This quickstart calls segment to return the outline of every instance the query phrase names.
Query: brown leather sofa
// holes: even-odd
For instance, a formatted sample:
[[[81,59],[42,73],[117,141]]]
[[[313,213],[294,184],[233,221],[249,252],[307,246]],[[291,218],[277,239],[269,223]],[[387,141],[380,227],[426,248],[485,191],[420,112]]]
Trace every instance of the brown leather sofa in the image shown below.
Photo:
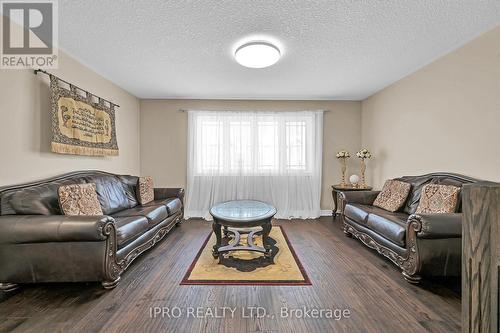
[[[120,280],[120,276],[135,258],[158,242],[175,226],[183,221],[183,204],[184,190],[180,188],[154,188],[155,200],[143,206],[139,205],[135,194],[138,177],[114,174],[97,171],[79,171],[48,179],[31,183],[0,188],[0,288],[4,290],[14,289],[18,283],[101,281],[105,289],[114,288]],[[75,183],[96,183],[98,198],[105,216],[69,216],[61,215],[57,193],[59,186]]]
[[[433,173],[420,176],[406,176],[397,179],[411,184],[411,189],[406,202],[400,210],[393,213],[372,205],[379,191],[342,192],[340,196],[344,208],[341,215],[345,235],[356,237],[369,247],[376,250],[389,259],[402,269],[403,276],[409,283],[417,283],[421,280],[421,276],[460,276],[461,270],[461,241],[462,229],[461,196],[455,213],[447,214],[415,214],[420,198],[422,188],[425,184],[432,183],[460,186],[478,181],[462,175],[447,173]]]

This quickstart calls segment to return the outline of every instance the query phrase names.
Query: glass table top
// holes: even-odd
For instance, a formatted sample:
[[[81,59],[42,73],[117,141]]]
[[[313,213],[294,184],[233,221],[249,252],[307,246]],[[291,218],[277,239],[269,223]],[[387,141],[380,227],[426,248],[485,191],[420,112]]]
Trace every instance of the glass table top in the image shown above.
[[[213,206],[210,210],[211,215],[216,218],[220,219],[236,221],[248,221],[259,220],[271,217],[276,214],[276,209],[272,206],[264,202],[251,200],[235,200],[220,203]]]

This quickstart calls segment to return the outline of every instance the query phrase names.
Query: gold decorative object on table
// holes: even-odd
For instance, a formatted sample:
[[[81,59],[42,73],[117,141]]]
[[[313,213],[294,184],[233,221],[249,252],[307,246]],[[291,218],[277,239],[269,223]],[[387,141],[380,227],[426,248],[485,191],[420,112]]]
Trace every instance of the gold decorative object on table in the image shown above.
[[[340,150],[336,155],[336,156],[339,160],[341,164],[341,175],[342,173],[341,184],[342,186],[346,186],[347,185],[345,179],[346,169],[347,171],[346,159],[350,157],[350,153],[349,152],[345,150]]]
[[[366,187],[366,179],[365,175],[366,167],[365,159],[368,159],[372,157],[372,155],[370,151],[367,150],[369,149],[364,148],[359,151],[356,154],[357,157],[360,158],[361,162],[360,170],[361,174],[361,187]]]

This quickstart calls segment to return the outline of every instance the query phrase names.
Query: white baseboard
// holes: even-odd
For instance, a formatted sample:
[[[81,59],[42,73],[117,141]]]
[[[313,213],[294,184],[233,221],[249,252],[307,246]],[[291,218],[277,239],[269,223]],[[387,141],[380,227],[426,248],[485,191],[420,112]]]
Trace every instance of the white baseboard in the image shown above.
[[[332,210],[321,210],[320,212],[320,216],[332,216]]]

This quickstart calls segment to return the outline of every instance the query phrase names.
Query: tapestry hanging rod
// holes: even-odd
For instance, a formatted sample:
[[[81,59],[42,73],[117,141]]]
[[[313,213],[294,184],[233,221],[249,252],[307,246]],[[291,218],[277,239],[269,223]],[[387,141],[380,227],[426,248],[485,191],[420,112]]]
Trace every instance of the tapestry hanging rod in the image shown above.
[[[36,76],[39,73],[41,73],[45,74],[49,76],[53,76],[57,78],[59,80],[82,91],[86,93],[96,97],[108,103],[117,107],[121,107],[119,105],[108,100],[100,97],[99,96],[92,93],[73,84],[67,81],[62,79],[57,76],[46,71],[41,69],[37,69],[33,71]]]

